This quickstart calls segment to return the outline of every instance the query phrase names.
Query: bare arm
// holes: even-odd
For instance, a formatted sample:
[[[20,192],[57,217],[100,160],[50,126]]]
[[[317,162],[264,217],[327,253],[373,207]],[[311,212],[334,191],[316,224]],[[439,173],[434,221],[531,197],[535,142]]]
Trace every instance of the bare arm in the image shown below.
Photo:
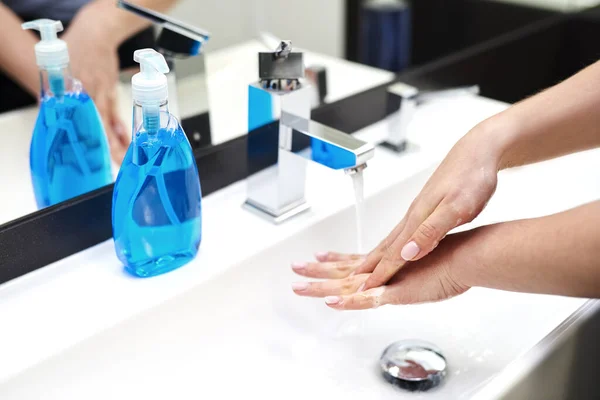
[[[23,21],[8,8],[0,2],[0,38],[10,38],[10,40],[0,40],[0,68],[3,71],[32,95],[37,96],[39,91],[39,77],[35,59],[34,46],[38,41],[32,32],[22,30],[21,25]]]
[[[462,285],[486,287],[504,290],[586,297],[600,297],[600,200],[560,213],[540,218],[502,223],[483,227],[458,235],[462,237],[451,258],[452,273]]]
[[[496,189],[498,170],[548,159],[575,152],[600,146],[600,93],[597,89],[600,85],[600,62],[597,62],[567,80],[500,113],[477,125],[455,145],[412,204],[404,218],[390,234],[368,256],[357,272],[373,274],[361,289],[374,288],[385,284],[409,261],[420,260],[432,251],[453,228],[473,220],[483,209]]]
[[[62,38],[68,43],[71,60],[71,67],[75,77],[81,80],[85,88],[92,97],[102,117],[114,160],[119,164],[122,160],[128,147],[130,139],[127,126],[120,117],[117,108],[116,91],[119,69],[118,48],[128,38],[148,26],[150,22],[122,9],[116,7],[116,0],[94,0],[79,10]],[[164,13],[176,0],[134,0],[134,3]]]
[[[532,163],[600,146],[600,93],[597,89],[600,85],[600,62],[596,62],[565,81],[539,94],[517,104],[483,123],[486,133],[503,137],[500,150],[501,154],[499,169]]]

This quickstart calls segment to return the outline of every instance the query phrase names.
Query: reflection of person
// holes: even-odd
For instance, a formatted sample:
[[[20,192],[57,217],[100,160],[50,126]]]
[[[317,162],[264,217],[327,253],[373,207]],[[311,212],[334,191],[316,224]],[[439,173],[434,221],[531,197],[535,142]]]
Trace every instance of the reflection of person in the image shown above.
[[[36,103],[35,99],[39,94],[39,77],[34,54],[34,45],[38,40],[33,32],[22,30],[20,25],[25,20],[48,18],[61,20],[65,26],[65,33],[60,37],[68,43],[72,71],[74,76],[82,81],[84,87],[93,98],[103,120],[111,148],[112,157],[118,161],[122,160],[129,142],[127,130],[117,114],[115,93],[119,67],[133,66],[133,52],[136,48],[153,47],[153,36],[146,20],[117,8],[115,0],[5,0],[0,5],[0,70],[5,72],[7,76],[0,74],[0,112]],[[166,11],[177,0],[133,0],[134,3],[160,11]]]
[[[315,278],[330,278],[324,281],[294,283],[293,288],[298,295],[323,297],[330,307],[338,309],[364,309],[386,304],[403,304],[438,301],[463,293],[471,287],[478,286],[505,290],[600,298],[600,200],[558,214],[537,218],[489,225],[444,237],[452,229],[473,220],[483,209],[495,191],[498,171],[505,168],[522,165],[600,146],[600,61],[569,79],[479,124],[456,144],[426,184],[396,228],[367,256],[326,253],[317,255],[318,262],[292,265],[299,275]]]

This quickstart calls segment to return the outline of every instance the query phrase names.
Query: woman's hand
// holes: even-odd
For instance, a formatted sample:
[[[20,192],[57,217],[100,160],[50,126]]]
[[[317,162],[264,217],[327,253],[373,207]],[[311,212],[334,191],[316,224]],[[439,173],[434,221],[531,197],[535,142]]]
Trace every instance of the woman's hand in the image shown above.
[[[94,101],[102,119],[110,146],[113,159],[120,164],[127,150],[130,139],[125,125],[118,115],[116,92],[119,70],[118,50],[119,40],[112,31],[112,23],[106,22],[104,10],[98,10],[96,3],[92,2],[78,12],[68,29],[62,37],[68,44],[72,70],[75,77],[81,81],[85,90],[90,94]]]
[[[294,271],[303,276],[313,278],[328,278],[321,282],[296,282],[292,287],[297,294],[302,296],[323,297],[330,307],[341,310],[373,308],[385,304],[410,304],[443,300],[463,293],[471,287],[484,287],[509,291],[595,298],[600,297],[600,269],[597,264],[600,257],[600,200],[559,213],[538,218],[512,221],[479,227],[468,231],[450,235],[428,256],[417,261],[411,262],[393,276],[386,285],[356,293],[356,289],[370,278],[371,274],[353,273],[363,261],[357,256],[348,256],[331,253],[318,255],[319,262],[293,265]]]
[[[324,278],[328,280],[313,282],[298,282],[291,285],[297,295],[313,297],[324,297],[326,302],[330,307],[341,310],[354,310],[374,308],[388,304],[411,304],[443,300],[463,293],[470,288],[457,279],[455,274],[454,253],[455,249],[463,244],[466,234],[457,234],[449,237],[434,251],[426,258],[411,263],[399,271],[390,279],[386,285],[356,293],[358,288],[362,285],[372,276],[368,273],[354,273],[365,259],[359,256],[351,256],[334,253],[322,254],[318,256],[321,261],[305,264],[295,264],[291,267],[297,274],[311,278]]]
[[[472,130],[455,145],[413,202],[405,216],[395,228],[366,258],[357,269],[356,274],[363,276],[363,284],[357,290],[367,290],[386,284],[407,262],[420,260],[434,249],[447,234],[451,230],[461,225],[472,221],[484,208],[496,189],[498,167],[501,157],[500,144],[496,145],[494,132],[492,128],[493,120],[488,120]]]

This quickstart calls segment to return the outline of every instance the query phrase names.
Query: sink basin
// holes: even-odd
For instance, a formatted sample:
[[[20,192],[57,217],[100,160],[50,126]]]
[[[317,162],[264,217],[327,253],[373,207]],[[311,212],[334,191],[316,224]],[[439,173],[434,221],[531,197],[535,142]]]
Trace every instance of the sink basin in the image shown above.
[[[88,399],[129,398],[198,398],[225,399],[257,395],[263,398],[305,399],[310,398],[383,399],[411,398],[434,399],[471,398],[490,386],[516,362],[525,358],[558,328],[574,323],[568,318],[588,305],[588,300],[506,292],[477,288],[447,302],[409,306],[389,306],[362,312],[337,312],[326,307],[322,299],[299,298],[292,293],[290,283],[302,279],[291,273],[290,262],[309,260],[314,252],[324,250],[355,251],[356,236],[350,179],[318,166],[309,167],[307,194],[313,210],[281,226],[274,226],[241,209],[246,190],[242,182],[205,198],[205,240],[198,258],[187,267],[150,280],[124,279],[109,242],[89,251],[86,262],[81,254],[68,261],[83,266],[79,269],[50,269],[1,291],[0,315],[28,305],[48,314],[39,322],[16,322],[0,334],[3,358],[24,365],[13,375],[0,363],[0,398]],[[569,208],[600,197],[600,152],[592,151],[501,173],[497,194],[474,225],[508,219],[539,216]],[[368,247],[375,245],[402,216],[439,161],[438,152],[427,152],[423,143],[416,150],[401,157],[381,148],[365,172],[367,221],[364,238]],[[391,386],[378,374],[377,361],[387,345],[403,338],[429,341],[441,348],[449,364],[448,375],[440,386],[425,393],[409,393]],[[446,123],[447,139],[437,141],[451,146],[464,126]],[[454,99],[473,114],[473,99]],[[424,110],[413,129],[432,120]],[[31,289],[26,305],[15,295],[17,289],[20,294]],[[235,225],[223,224],[225,216],[237,221]],[[580,172],[578,180],[572,179],[574,169]],[[66,297],[57,303],[59,293]]]

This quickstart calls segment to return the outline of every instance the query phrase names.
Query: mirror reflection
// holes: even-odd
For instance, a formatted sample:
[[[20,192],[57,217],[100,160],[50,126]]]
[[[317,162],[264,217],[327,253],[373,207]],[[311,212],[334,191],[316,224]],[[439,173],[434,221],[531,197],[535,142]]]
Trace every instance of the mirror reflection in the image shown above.
[[[0,183],[4,196],[0,196],[0,225],[7,222],[114,182],[131,139],[133,119],[132,77],[140,70],[132,55],[136,49],[152,48],[164,55],[168,65],[169,111],[179,118],[193,149],[217,145],[246,134],[248,127],[248,84],[258,81],[258,53],[275,49],[281,40],[292,40],[294,49],[304,53],[305,76],[313,85],[312,107],[336,101],[393,80],[396,73],[425,64],[550,16],[556,12],[579,10],[588,2],[521,0],[488,1],[468,0],[340,0],[325,2],[314,0],[280,2],[275,0],[132,0],[119,3],[115,0],[5,0],[0,3],[0,37],[11,40],[0,40]],[[501,11],[507,17],[497,24],[486,23],[490,14]],[[442,37],[438,34],[441,25],[447,34]]]
[[[321,7],[319,2],[309,1],[293,17],[287,12],[290,5],[264,1],[247,2],[208,0],[132,0],[118,6],[114,0],[6,0],[0,3],[0,37],[12,39],[0,43],[0,133],[2,137],[0,183],[8,194],[0,199],[0,224],[62,202],[114,182],[130,142],[132,131],[132,77],[140,70],[132,55],[136,49],[153,48],[163,54],[168,64],[169,111],[179,118],[193,148],[216,145],[246,134],[248,121],[247,100],[248,84],[258,80],[258,51],[273,51],[281,39],[294,39],[294,48],[304,52],[306,77],[314,85],[313,108],[324,102],[332,102],[392,80],[394,73],[343,60],[342,30],[344,7],[340,1],[330,7]],[[315,21],[315,17],[329,23],[318,34],[307,29],[309,24],[291,23],[295,20]],[[185,36],[185,28],[206,34],[201,40],[191,40]]]

